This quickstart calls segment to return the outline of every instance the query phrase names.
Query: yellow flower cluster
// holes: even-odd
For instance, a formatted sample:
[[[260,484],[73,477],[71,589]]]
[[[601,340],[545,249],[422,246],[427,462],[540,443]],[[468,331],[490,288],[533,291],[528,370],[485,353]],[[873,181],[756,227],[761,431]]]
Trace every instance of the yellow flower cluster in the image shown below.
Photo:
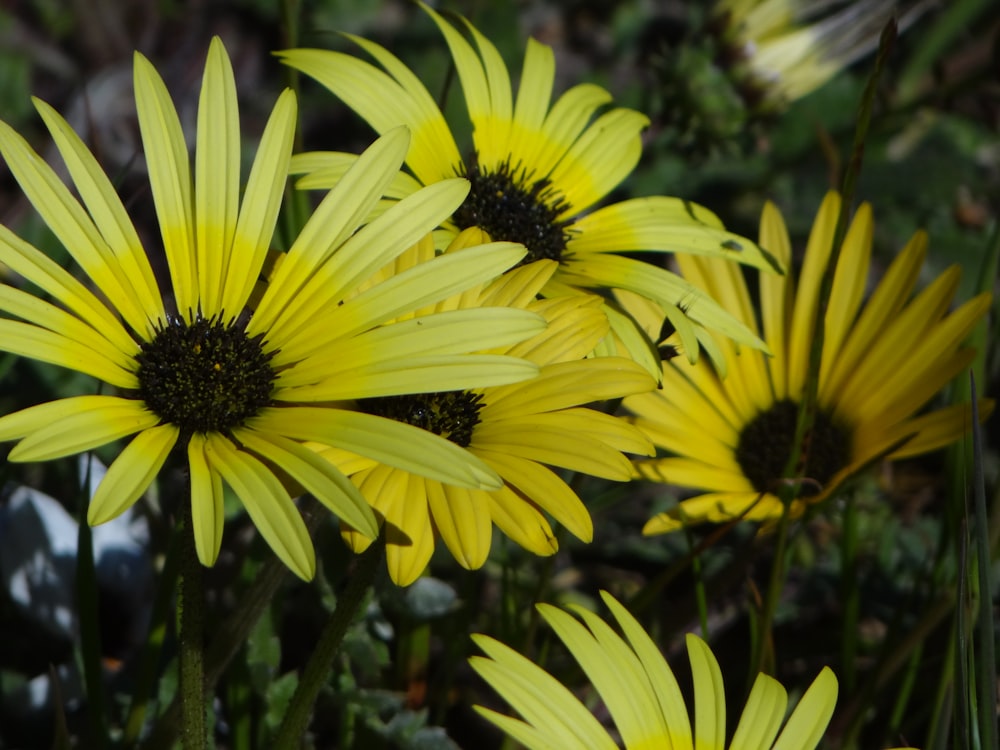
[[[66,169],[54,168],[15,130],[0,121],[0,155],[32,205],[72,259],[71,270],[0,225],[0,260],[20,283],[0,284],[0,350],[81,373],[103,384],[97,394],[67,396],[0,416],[0,441],[15,441],[8,460],[35,463],[95,450],[126,440],[90,501],[87,520],[97,525],[121,515],[165,475],[184,476],[187,493],[164,508],[172,514],[189,502],[198,558],[210,567],[221,553],[228,495],[236,497],[273,551],[302,580],[315,576],[317,554],[295,498],[308,492],[336,516],[348,547],[359,553],[381,537],[393,582],[407,587],[427,571],[438,541],[470,571],[486,564],[495,529],[536,556],[558,551],[556,525],[583,542],[592,541],[595,524],[571,477],[587,475],[623,483],[650,480],[698,491],[646,523],[651,535],[699,523],[797,517],[880,459],[919,455],[957,440],[969,427],[969,407],[924,408],[976,355],[964,341],[989,310],[989,294],[954,307],[959,271],[951,267],[918,292],[927,237],[917,233],[866,296],[873,232],[872,209],[860,206],[839,249],[833,243],[843,207],[836,192],[824,199],[799,264],[777,208],[765,205],[756,241],[731,233],[711,210],[679,198],[658,195],[607,201],[640,161],[646,115],[614,104],[609,91],[581,83],[553,98],[556,59],[550,46],[529,40],[517,90],[496,47],[474,26],[423,6],[450,50],[472,132],[469,149],[420,79],[389,50],[365,38],[349,37],[370,59],[322,48],[277,52],[280,61],[318,82],[373,127],[378,137],[363,153],[294,152],[297,97],[288,89],[275,102],[246,177],[234,69],[220,39],[212,40],[202,78],[192,161],[178,111],[154,65],[137,52],[134,63],[135,101],[159,239],[143,239],[97,158],[62,116],[40,99],[34,104]],[[604,595],[625,639],[590,611],[539,608],[606,702],[626,748],[722,748],[726,740],[721,670],[703,640],[688,638],[697,712],[693,730],[677,682],[657,648],[620,603]],[[524,719],[483,709],[484,715],[529,748],[616,747],[601,725],[567,690],[503,644],[482,636],[473,666]],[[826,729],[836,701],[837,680],[824,669],[784,725],[787,696],[775,679],[758,677],[730,747],[812,750]],[[302,190],[323,191],[311,214],[279,254],[274,234],[290,174]],[[799,78],[781,76],[783,98],[798,97],[839,65],[811,51]],[[745,35],[767,14],[744,1],[720,5]],[[762,44],[754,69],[759,78],[791,55],[788,42]],[[809,369],[817,329],[824,331],[818,373]],[[804,407],[811,412],[806,431],[797,430]],[[819,290],[832,277],[828,300]]]

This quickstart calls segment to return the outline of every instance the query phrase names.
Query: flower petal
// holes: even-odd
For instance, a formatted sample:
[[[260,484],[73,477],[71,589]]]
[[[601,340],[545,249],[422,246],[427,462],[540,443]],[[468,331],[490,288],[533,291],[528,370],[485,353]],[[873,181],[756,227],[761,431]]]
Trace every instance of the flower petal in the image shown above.
[[[495,489],[502,485],[499,477],[475,456],[451,442],[434,434],[400,422],[363,413],[331,408],[313,407],[266,408],[248,421],[246,426],[263,431],[271,431],[298,440],[313,441],[357,453],[383,463],[427,478],[470,488]]]
[[[695,735],[698,748],[723,750],[725,741],[726,710],[725,705],[725,693],[721,670],[716,659],[707,644],[699,637],[689,633],[686,637],[686,644],[691,665],[694,696]]]
[[[334,513],[353,528],[373,539],[378,536],[378,525],[367,502],[357,489],[333,464],[305,446],[274,433],[262,433],[252,429],[236,428],[233,436],[249,450],[260,455],[290,475]]]
[[[239,114],[234,76],[231,62],[219,37],[213,37],[210,43],[199,99],[195,161],[195,253],[202,314],[210,318],[222,312],[222,297],[233,245],[233,239],[239,207],[240,167],[240,137]],[[230,310],[229,315],[235,317],[241,310]]]
[[[257,459],[235,447],[228,438],[216,433],[208,433],[205,446],[205,455],[211,468],[219,474],[241,500],[255,526],[277,555],[295,574],[304,580],[311,580],[315,572],[315,556],[311,540],[302,517],[286,491],[272,471]]]
[[[206,566],[213,566],[218,557],[223,534],[224,517],[223,488],[221,475],[210,467],[206,455],[206,436],[202,433],[194,433],[190,438],[187,450],[191,489],[192,517],[192,531],[199,561]]]
[[[823,736],[835,709],[838,691],[838,682],[833,672],[825,666],[812,684],[802,697],[774,745],[772,750],[813,750]]]
[[[177,441],[179,434],[178,428],[171,424],[162,424],[142,431],[128,444],[110,466],[91,500],[88,510],[88,523],[93,526],[112,520],[133,504],[146,490],[156,477]]]
[[[140,401],[105,396],[100,407],[65,414],[29,434],[12,449],[8,457],[11,461],[43,461],[84,452],[153,427],[160,421],[159,417],[146,409]]]
[[[453,487],[433,482],[425,482],[428,505],[435,527],[456,561],[468,570],[476,570],[484,564],[489,553],[492,537],[492,526],[487,493],[481,490]]]
[[[177,308],[181,315],[190,319],[198,309],[198,289],[195,247],[192,190],[188,150],[178,116],[165,85],[152,64],[137,51],[134,57],[134,84],[137,112],[153,197],[172,281]]]

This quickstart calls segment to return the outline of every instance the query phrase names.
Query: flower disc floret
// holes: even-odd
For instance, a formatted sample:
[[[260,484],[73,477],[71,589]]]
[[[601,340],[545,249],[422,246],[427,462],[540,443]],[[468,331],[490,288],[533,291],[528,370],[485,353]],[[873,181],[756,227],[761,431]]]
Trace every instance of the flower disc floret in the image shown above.
[[[537,180],[523,168],[511,167],[509,159],[492,171],[475,164],[461,173],[472,183],[469,195],[452,217],[459,228],[480,227],[495,240],[517,242],[528,248],[528,254],[522,264],[544,259],[561,261],[570,237],[567,228],[569,222],[558,219],[570,208],[546,178]]]
[[[758,492],[773,492],[776,480],[783,476],[793,446],[799,407],[793,400],[778,401],[749,422],[741,432],[735,456],[744,474]],[[850,465],[850,431],[839,428],[827,413],[817,411],[812,427],[804,438],[800,458],[800,476],[807,477],[824,486],[841,470]],[[809,485],[803,487],[803,495],[809,495]]]
[[[229,433],[270,403],[276,376],[269,363],[274,352],[266,352],[262,346],[261,336],[249,337],[241,325],[226,325],[216,319],[197,317],[190,323],[174,317],[158,329],[152,339],[140,345],[141,351],[136,357],[138,364],[139,396],[149,409],[163,420],[180,428],[182,434],[217,432]]]
[[[462,447],[471,445],[473,430],[479,422],[479,412],[483,408],[482,394],[469,391],[455,391],[364,399],[358,405],[368,413],[406,423],[439,435]]]

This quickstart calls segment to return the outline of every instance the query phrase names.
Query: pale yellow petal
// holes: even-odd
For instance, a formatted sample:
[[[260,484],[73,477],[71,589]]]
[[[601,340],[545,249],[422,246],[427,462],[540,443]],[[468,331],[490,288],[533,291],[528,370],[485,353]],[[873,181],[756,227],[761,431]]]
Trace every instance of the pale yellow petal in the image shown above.
[[[240,126],[235,81],[231,63],[219,37],[213,37],[210,43],[199,99],[195,161],[195,252],[201,311],[208,318],[221,313],[224,282],[227,275],[239,205],[240,169]],[[240,311],[231,309],[228,314],[235,316]]]
[[[294,136],[296,117],[296,102],[294,92],[285,89],[275,104],[262,135],[251,170],[234,232],[233,247],[227,267],[221,306],[229,318],[238,315],[244,308],[257,280],[269,249],[284,191]]]
[[[698,750],[724,750],[726,718],[725,693],[721,670],[717,661],[707,644],[697,636],[689,633],[686,637],[686,642],[694,687],[694,729]]]
[[[730,745],[730,750],[770,750],[783,721],[787,704],[787,692],[777,680],[765,674],[758,674]]]
[[[179,434],[178,428],[171,424],[163,424],[140,432],[124,449],[110,466],[90,502],[87,519],[90,525],[97,525],[113,519],[130,507],[146,490],[156,477],[177,441]]]
[[[226,437],[215,433],[208,433],[205,447],[205,455],[212,470],[218,473],[242,502],[255,526],[279,558],[298,576],[304,580],[311,580],[315,572],[315,554],[304,521],[288,494],[272,470],[251,455],[240,450]]]
[[[223,488],[221,475],[210,468],[205,452],[206,436],[202,433],[194,433],[189,440],[187,451],[190,476],[192,515],[192,527],[198,559],[204,566],[212,566],[217,559],[221,546],[224,522]]]
[[[177,308],[181,315],[190,319],[199,307],[195,247],[192,189],[188,151],[178,116],[165,85],[153,66],[144,56],[137,52],[134,57],[134,84],[137,112],[153,197],[170,272]]]
[[[495,489],[502,485],[499,477],[472,454],[450,441],[418,428],[386,418],[340,409],[316,407],[266,408],[247,422],[247,427],[276,433],[295,439],[316,442],[348,450],[400,469],[443,482],[477,489]]]
[[[235,438],[247,449],[259,455],[290,475],[334,513],[353,528],[373,539],[378,536],[378,524],[362,494],[333,464],[305,446],[274,433],[262,433],[248,428],[237,428],[233,432]]]
[[[773,750],[814,750],[823,736],[835,709],[838,691],[838,682],[833,672],[828,667],[824,667],[799,702],[773,747]]]
[[[8,459],[14,461],[43,461],[84,452],[153,427],[160,421],[158,416],[147,410],[140,401],[110,397],[103,397],[98,408],[78,410],[65,414],[31,432],[11,450]]]

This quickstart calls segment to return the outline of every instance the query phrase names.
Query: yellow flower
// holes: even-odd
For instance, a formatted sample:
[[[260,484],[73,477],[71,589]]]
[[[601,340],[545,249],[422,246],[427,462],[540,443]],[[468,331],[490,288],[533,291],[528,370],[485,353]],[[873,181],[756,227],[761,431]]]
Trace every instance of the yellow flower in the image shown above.
[[[421,3],[444,35],[455,63],[472,127],[473,150],[463,159],[449,122],[421,81],[390,51],[364,38],[348,36],[380,64],[381,68],[347,54],[319,49],[296,49],[277,53],[285,63],[319,81],[381,133],[405,123],[414,135],[406,161],[412,175],[402,174],[392,188],[397,196],[459,174],[473,182],[470,196],[443,226],[442,249],[461,228],[480,227],[496,240],[522,242],[529,250],[528,260],[551,259],[559,266],[542,293],[552,296],[617,288],[632,290],[659,303],[675,323],[692,359],[698,354],[697,340],[710,347],[714,342],[704,329],[712,329],[749,346],[761,346],[747,329],[702,292],[664,268],[620,254],[640,252],[672,252],[721,257],[758,267],[778,268],[771,257],[751,241],[725,231],[719,219],[703,207],[675,198],[657,196],[631,199],[595,209],[635,168],[642,150],[641,132],[649,122],[644,114],[625,108],[607,108],[612,98],[606,90],[591,84],[576,85],[551,104],[556,64],[551,47],[529,39],[516,100],[507,68],[493,44],[467,21],[463,22],[476,47],[452,24]],[[351,154],[327,152],[296,155],[292,173],[308,173],[298,187],[326,188],[334,184],[354,158]],[[611,325],[628,343],[630,353],[658,374],[659,368],[625,316],[608,307]]]
[[[751,106],[764,111],[783,109],[787,104],[816,90],[853,62],[876,49],[881,30],[897,9],[891,0],[868,0],[851,2],[831,10],[829,4],[808,2],[804,0],[718,0],[713,12],[714,26],[720,30],[723,42],[729,48],[723,57],[731,62],[731,74]],[[910,23],[918,10],[912,9],[904,15],[904,22]]]
[[[803,446],[804,463],[796,473],[803,481],[791,512],[800,514],[806,501],[817,502],[832,494],[846,479],[879,459],[910,457],[932,451],[961,437],[971,417],[967,404],[917,413],[954,377],[968,368],[976,353],[962,341],[989,310],[991,295],[983,293],[949,313],[961,270],[953,265],[911,299],[926,250],[926,235],[919,231],[897,256],[864,306],[862,302],[868,276],[873,227],[871,207],[864,203],[854,216],[840,253],[827,310],[815,423]],[[759,295],[764,339],[775,356],[768,358],[748,349],[737,354],[728,342],[722,346],[732,368],[724,380],[705,362],[690,366],[679,357],[664,365],[663,390],[627,398],[623,405],[635,415],[634,423],[670,456],[635,463],[638,476],[707,491],[650,520],[643,531],[648,534],[671,531],[686,523],[778,518],[783,508],[775,493],[791,451],[797,412],[802,399],[817,309],[818,288],[828,265],[841,200],[830,192],[820,208],[809,239],[797,288],[791,276],[761,275]],[[741,274],[728,263],[682,258],[684,276],[724,302],[732,312],[757,331],[751,298]],[[761,218],[760,241],[786,263],[790,260],[789,238],[779,211],[768,203]],[[659,327],[646,308],[647,324]],[[992,402],[984,402],[984,414],[992,408]]]
[[[546,513],[579,538],[589,542],[593,532],[591,517],[578,496],[548,465],[623,482],[631,478],[630,462],[621,452],[653,455],[653,446],[630,424],[585,405],[652,389],[656,381],[634,361],[619,357],[583,358],[608,329],[597,298],[578,295],[538,301],[536,295],[555,270],[555,262],[546,260],[519,267],[493,282],[436,304],[432,309],[441,316],[492,305],[515,307],[541,315],[548,323],[546,330],[523,342],[495,348],[493,353],[525,359],[539,366],[539,377],[521,383],[425,394],[361,400],[359,409],[433,431],[482,461],[502,478],[504,485],[497,490],[469,489],[332,449],[320,451],[350,476],[385,523],[388,567],[395,583],[408,586],[425,570],[439,536],[457,561],[468,570],[482,567],[490,550],[493,524],[523,548],[540,555],[550,555],[558,549]],[[422,267],[435,252],[429,242],[400,257],[396,267]],[[444,256],[472,256],[481,250],[461,247],[480,231],[465,230]],[[344,536],[355,552],[365,549],[371,540],[347,528]]]
[[[147,253],[110,181],[69,124],[44,102],[36,102],[81,200],[8,124],[0,123],[0,151],[31,202],[99,294],[7,229],[0,226],[0,260],[56,302],[1,284],[0,349],[95,376],[118,394],[74,396],[35,406],[0,418],[0,440],[19,440],[8,456],[12,461],[41,461],[86,451],[135,435],[113,463],[91,501],[87,521],[96,525],[119,515],[149,487],[174,449],[187,455],[196,549],[203,564],[213,564],[220,548],[223,523],[223,482],[233,490],[268,543],[298,576],[311,578],[316,563],[304,522],[275,471],[280,468],[361,533],[374,537],[379,529],[369,506],[347,478],[302,443],[307,440],[342,447],[382,462],[467,487],[496,489],[501,483],[493,470],[447,441],[410,426],[328,405],[338,400],[507,383],[536,374],[536,365],[509,357],[484,357],[464,352],[530,337],[544,327],[541,318],[520,310],[480,310],[383,326],[386,321],[500,273],[523,258],[524,248],[502,243],[481,248],[475,265],[458,256],[435,260],[437,273],[403,274],[345,302],[356,286],[441,222],[467,195],[466,180],[445,181],[415,193],[366,226],[360,226],[400,168],[409,144],[404,129],[390,132],[367,150],[316,210],[251,310],[248,305],[271,241],[290,161],[296,113],[294,94],[287,90],[279,97],[264,132],[240,201],[240,134],[234,73],[221,41],[212,40],[201,88],[193,182],[182,128],[164,83],[144,56],[135,56],[135,93],[145,155],[173,296],[162,294]]]
[[[722,750],[726,745],[726,710],[723,677],[718,663],[705,641],[689,633],[686,640],[694,687],[694,721],[692,725],[680,686],[657,646],[630,613],[607,592],[601,593],[624,636],[595,614],[575,605],[570,608],[574,615],[545,603],[536,607],[573,656],[608,709],[626,750]],[[470,657],[471,667],[521,716],[520,720],[477,705],[476,710],[529,750],[617,750],[618,746],[601,724],[566,687],[522,655],[488,636],[472,635],[475,642],[487,655]],[[787,694],[782,685],[770,676],[758,674],[729,747],[733,750],[813,750],[823,735],[835,708],[839,685],[831,669],[824,667],[786,720]]]

